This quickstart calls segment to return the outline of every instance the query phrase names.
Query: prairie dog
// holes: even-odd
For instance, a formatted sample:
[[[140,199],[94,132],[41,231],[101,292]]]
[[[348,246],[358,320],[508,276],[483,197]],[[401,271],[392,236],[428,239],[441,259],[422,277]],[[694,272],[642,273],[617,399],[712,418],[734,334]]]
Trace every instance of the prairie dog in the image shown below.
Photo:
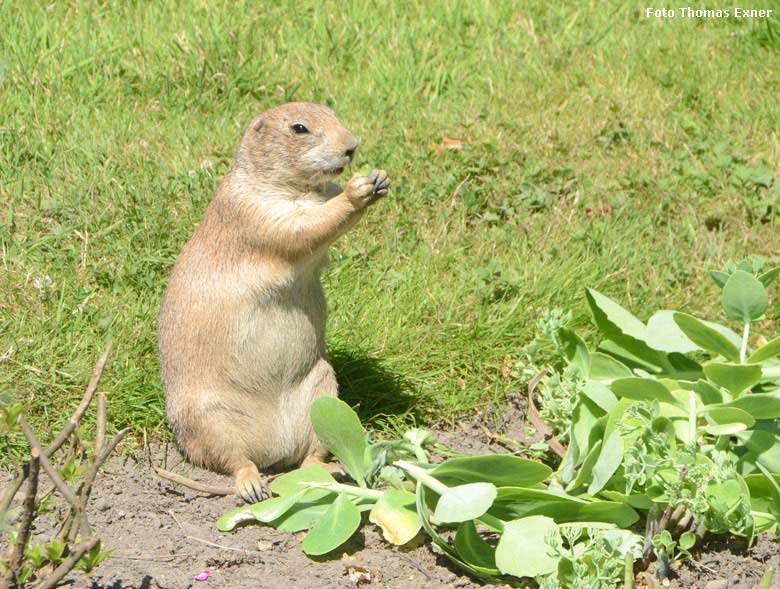
[[[250,502],[262,499],[261,469],[325,460],[327,452],[316,439],[310,421],[310,405],[316,396],[337,395],[337,382],[325,350],[326,304],[319,276],[330,244],[359,220],[365,208],[387,194],[389,181],[383,169],[352,177],[343,190],[332,182],[352,160],[360,141],[342,126],[331,109],[312,103],[288,103],[267,111],[252,119],[240,142],[233,166],[219,186],[201,222],[175,264],[161,307],[158,341],[168,420],[180,449],[192,463],[234,476],[238,495]]]

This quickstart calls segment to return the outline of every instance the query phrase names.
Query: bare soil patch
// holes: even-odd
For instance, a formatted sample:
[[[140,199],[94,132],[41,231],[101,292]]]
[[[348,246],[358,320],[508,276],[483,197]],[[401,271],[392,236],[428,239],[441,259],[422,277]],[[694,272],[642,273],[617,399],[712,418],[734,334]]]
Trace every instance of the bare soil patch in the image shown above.
[[[96,479],[89,508],[91,521],[106,548],[114,550],[89,578],[78,572],[71,575],[76,588],[102,589],[271,588],[341,588],[361,585],[382,588],[463,588],[496,587],[482,584],[457,570],[443,557],[435,553],[423,536],[400,550],[386,544],[373,526],[366,524],[342,550],[328,557],[312,559],[300,552],[300,537],[260,525],[246,525],[228,534],[220,533],[213,524],[220,515],[242,504],[237,497],[214,497],[176,486],[156,476],[150,468],[150,459],[159,466],[167,452],[167,468],[211,485],[230,485],[230,479],[187,465],[173,448],[151,447],[142,453],[112,458]],[[755,589],[768,568],[780,571],[780,548],[774,539],[764,536],[750,549],[735,538],[711,538],[695,553],[693,561],[676,566],[673,588],[712,589]],[[505,440],[522,438],[525,409],[522,399],[512,398],[505,414],[460,423],[454,430],[436,432],[442,442],[455,449],[470,452],[508,452]],[[34,541],[42,540],[50,530],[50,518],[42,517],[37,525]],[[658,587],[649,575],[640,575],[637,588]],[[204,582],[195,579],[205,571],[211,574]],[[6,483],[10,475],[3,474],[0,481]]]

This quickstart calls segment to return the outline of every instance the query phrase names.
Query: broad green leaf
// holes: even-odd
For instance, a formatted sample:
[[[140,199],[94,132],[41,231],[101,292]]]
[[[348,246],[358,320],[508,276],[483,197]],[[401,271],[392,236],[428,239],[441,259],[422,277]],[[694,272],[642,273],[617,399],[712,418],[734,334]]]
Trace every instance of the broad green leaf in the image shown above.
[[[749,389],[759,382],[762,376],[762,370],[760,365],[756,364],[743,364],[711,362],[704,366],[704,373],[714,383],[725,388],[733,394],[737,395]]]
[[[550,518],[543,516],[532,516],[512,521],[506,523],[504,532],[499,540],[495,554],[497,567],[502,573],[522,577],[535,577],[553,573],[557,568],[559,559],[555,554],[559,552],[561,541],[560,533],[557,524]]]
[[[316,502],[298,502],[292,508],[279,518],[269,524],[280,530],[292,533],[310,529],[327,511],[335,499],[335,494],[329,498],[321,499]]]
[[[773,419],[780,418],[780,392],[776,392],[767,393],[752,393],[738,398],[722,405],[724,407],[734,407],[744,410],[756,419]]]
[[[585,384],[581,393],[587,397],[602,409],[607,412],[608,412],[614,407],[618,400],[606,384],[592,380],[588,380]]]
[[[399,545],[405,544],[414,538],[420,530],[421,524],[415,505],[415,495],[409,492],[393,489],[384,492],[369,514],[369,520],[381,528],[385,539],[392,544]]]
[[[628,495],[620,493],[616,491],[608,490],[601,490],[601,496],[614,502],[619,502],[643,511],[647,511],[652,507],[653,503],[651,499],[646,494],[636,494],[636,493]],[[621,527],[628,527],[616,522],[615,523]]]
[[[592,479],[588,488],[589,495],[595,495],[606,485],[617,470],[622,462],[624,452],[623,441],[618,431],[613,431],[607,438],[603,446],[599,457],[592,470]]]
[[[628,360],[632,356],[641,362],[657,370],[665,364],[665,354],[651,348],[646,344],[647,330],[645,325],[628,311],[612,300],[592,289],[586,289],[586,298],[596,324],[606,337],[628,353]],[[606,343],[602,343],[602,348],[607,349]]]
[[[458,529],[454,542],[455,548],[460,556],[466,561],[474,565],[487,569],[494,569],[494,574],[499,575],[496,565],[495,552],[495,548],[486,542],[478,533],[473,521],[469,520],[461,523]]]
[[[711,423],[700,427],[705,431],[713,435],[730,435],[740,431],[744,431],[755,424],[755,419],[747,412],[741,409],[735,407],[713,406],[707,406],[700,413],[708,417]]]
[[[569,364],[577,367],[586,379],[590,374],[590,355],[587,347],[581,338],[574,332],[565,328],[558,329],[558,336],[562,346],[562,350]]]
[[[296,493],[305,487],[299,483],[335,483],[336,481],[328,471],[322,466],[318,464],[312,464],[289,472],[276,477],[269,485],[269,489],[276,495],[284,496]],[[334,492],[322,489],[311,488],[306,497],[307,502],[313,502]]]
[[[767,293],[762,283],[751,274],[741,270],[736,270],[730,277],[723,289],[722,305],[727,316],[732,319],[747,323],[755,320],[762,316],[766,310],[768,303]]]
[[[681,329],[675,321],[675,311],[663,310],[655,313],[648,321],[647,328],[646,343],[653,349],[668,353],[676,352],[679,353],[687,353],[698,350],[699,346],[690,339]]]
[[[776,266],[758,276],[758,280],[762,283],[764,287],[768,287],[780,273],[780,266]]]
[[[602,440],[598,440],[592,447],[585,457],[575,480],[566,487],[567,491],[571,491],[589,483],[592,478],[592,471],[594,466],[598,460],[600,455],[603,442]]]
[[[490,514],[506,521],[534,515],[543,515],[553,518],[557,523],[596,521],[615,524],[625,528],[638,520],[636,512],[628,505],[611,501],[587,501],[581,498],[542,489],[533,489],[518,487],[503,487],[498,489],[498,493],[493,505],[489,511]]]
[[[441,552],[447,556],[455,565],[468,572],[476,577],[488,582],[495,581],[495,569],[481,567],[466,561],[462,559],[457,549],[440,535],[431,524],[429,517],[429,510],[427,506],[428,501],[426,495],[426,489],[424,485],[418,482],[416,488],[416,504],[418,513],[424,530],[431,538],[433,542]]]
[[[763,517],[753,513],[753,517],[756,522],[757,531],[776,531],[780,518],[780,482],[780,475],[772,475],[771,479],[762,473],[745,476],[744,480],[749,490],[751,507],[753,512],[760,512],[776,516],[771,519]]]
[[[487,455],[460,457],[451,459],[441,464],[431,471],[436,478],[446,483],[460,483],[483,482],[491,483],[496,486],[532,486],[545,480],[553,472],[549,467],[538,462],[514,456],[491,454]]]
[[[603,340],[599,345],[598,350],[614,358],[633,370],[639,369],[651,373],[656,373],[661,371],[664,364],[663,358],[663,354],[654,350],[647,348],[654,356],[652,360],[647,358],[647,354],[643,357],[631,352],[626,348],[610,340]]]
[[[720,355],[731,361],[739,362],[739,349],[723,334],[693,316],[678,312],[673,315],[674,320],[687,337],[698,346],[703,349]]]
[[[780,355],[780,337],[777,337],[767,343],[753,352],[747,360],[748,363],[757,363],[776,356]]]
[[[705,405],[713,405],[722,403],[730,399],[724,399],[723,390],[704,380],[699,379],[694,385],[693,390],[699,395],[701,402]]]
[[[360,511],[349,499],[346,495],[339,495],[325,513],[314,525],[304,539],[301,546],[304,553],[313,556],[325,554],[335,549],[347,541],[359,527],[361,519]]]
[[[300,491],[283,497],[276,497],[269,499],[233,510],[219,518],[216,523],[217,528],[221,531],[229,531],[235,528],[240,522],[256,520],[264,523],[268,523],[278,518],[288,511],[296,502],[302,499],[304,495],[308,493],[309,489],[301,489]]]
[[[497,489],[492,483],[471,483],[448,488],[441,496],[437,502],[434,514],[434,519],[438,524],[451,523],[457,523],[478,518],[486,513],[493,503],[497,493]]]
[[[741,458],[743,462],[747,461],[753,463],[758,462],[771,473],[775,474],[780,473],[780,440],[777,436],[770,432],[758,429],[755,429],[750,431],[736,434],[749,453]]]
[[[632,376],[631,370],[617,359],[600,352],[591,352],[590,357],[590,378],[594,380],[605,380],[610,381],[619,378]]]
[[[575,466],[585,459],[591,448],[592,443],[601,436],[593,436],[600,418],[606,413],[605,409],[595,402],[583,391],[580,395],[576,403],[572,412],[572,423],[570,429],[570,438],[576,445],[578,455],[574,463]],[[587,386],[589,391],[594,392],[592,388],[588,386],[589,382]]]
[[[366,459],[366,451],[365,432],[356,413],[344,402],[334,397],[321,397],[312,402],[311,415],[313,428],[319,440],[341,461],[348,472],[361,488],[366,486],[365,479],[371,466]]]
[[[613,381],[611,385],[611,390],[619,397],[642,401],[651,401],[656,400],[674,405],[679,405],[678,401],[666,387],[662,383],[657,380],[650,378],[631,377]]]
[[[693,360],[688,356],[677,352],[673,352],[667,355],[667,367],[665,367],[666,375],[671,378],[680,380],[693,381],[703,377],[702,367],[699,363]]]
[[[644,341],[646,336],[646,328],[645,324],[616,302],[595,290],[589,288],[585,291],[588,302],[597,324],[608,337],[612,336],[615,331],[619,332],[618,335],[625,335],[640,341]]]

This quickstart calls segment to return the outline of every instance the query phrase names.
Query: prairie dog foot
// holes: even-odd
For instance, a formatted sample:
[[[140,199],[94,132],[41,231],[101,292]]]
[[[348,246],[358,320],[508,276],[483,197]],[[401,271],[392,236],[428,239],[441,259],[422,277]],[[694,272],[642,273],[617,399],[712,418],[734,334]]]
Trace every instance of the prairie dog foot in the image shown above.
[[[252,462],[237,469],[234,473],[236,492],[246,503],[255,503],[271,496],[265,481],[260,474],[258,468]]]
[[[379,199],[387,195],[389,183],[389,179],[385,170],[373,170],[369,175],[355,174],[349,181],[345,187],[344,193],[348,200],[357,208],[361,209],[375,202]]]

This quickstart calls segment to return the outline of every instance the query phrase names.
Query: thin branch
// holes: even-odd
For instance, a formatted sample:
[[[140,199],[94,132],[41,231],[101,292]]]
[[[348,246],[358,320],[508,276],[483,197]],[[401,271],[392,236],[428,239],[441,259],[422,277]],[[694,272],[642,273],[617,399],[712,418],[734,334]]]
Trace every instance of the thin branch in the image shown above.
[[[74,506],[79,506],[79,501],[77,497],[59,475],[47,457],[42,451],[39,442],[27,423],[22,414],[20,414],[17,420],[20,427],[33,451],[37,450],[40,455],[40,462],[49,477],[66,500]]]
[[[201,492],[213,495],[232,495],[236,494],[235,488],[218,486],[212,486],[196,481],[157,467],[153,466],[154,472],[160,477],[168,480],[172,482],[192,489]]]
[[[101,454],[97,455],[94,460],[85,471],[77,492],[81,504],[85,510],[91,493],[91,489],[97,473],[109,456],[130,430],[126,428],[118,432]],[[75,517],[66,535],[71,541],[75,539],[76,531],[81,528],[86,520],[86,514],[84,510],[81,514],[73,514],[81,517]],[[80,531],[84,536],[84,529]]]
[[[88,538],[82,539],[82,541],[70,555],[41,583],[35,589],[52,589],[57,586],[64,577],[78,564],[79,560],[99,542],[98,536],[91,536]]]
[[[5,493],[0,500],[0,513],[7,512],[16,494],[29,475],[29,464],[24,464],[21,471],[17,475],[13,481],[9,485]]]
[[[79,405],[71,417],[68,423],[60,433],[48,446],[44,454],[48,457],[58,450],[67,439],[78,424],[81,418],[89,405],[96,390],[112,348],[112,343],[109,343],[104,353],[98,361],[93,372],[91,379]]]
[[[87,408],[97,387],[112,347],[112,343],[109,343],[106,350],[99,360],[93,372],[93,375],[82,399],[78,407],[71,417],[67,425],[42,453],[42,456],[49,457],[60,448],[68,438],[79,422]],[[0,511],[7,510],[19,489],[28,476],[28,472],[23,468],[11,484],[0,501]]]
[[[8,564],[9,568],[6,574],[7,579],[13,580],[17,577],[23,558],[32,523],[35,516],[35,501],[38,489],[40,457],[40,448],[32,448],[28,471],[29,475],[28,485],[23,504],[23,511],[17,529],[17,537]]]
[[[100,456],[105,439],[106,427],[106,401],[105,394],[101,392],[98,395],[97,410],[95,452],[96,456]]]

